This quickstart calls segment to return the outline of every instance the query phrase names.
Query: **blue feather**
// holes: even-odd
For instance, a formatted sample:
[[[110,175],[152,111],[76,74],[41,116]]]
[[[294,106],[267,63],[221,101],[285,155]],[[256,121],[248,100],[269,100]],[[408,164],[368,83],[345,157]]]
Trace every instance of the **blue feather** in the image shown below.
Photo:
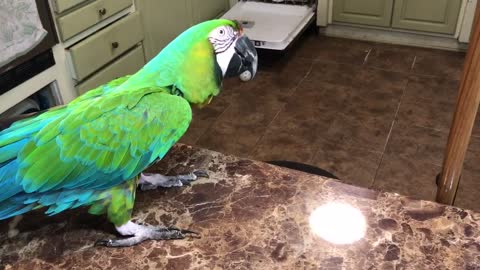
[[[0,220],[4,219],[25,213],[31,210],[35,207],[35,204],[26,205],[22,204],[15,203],[7,200],[8,201],[1,202],[0,205]]]
[[[0,163],[5,162],[9,160],[11,160],[17,157],[17,153],[21,150],[28,141],[28,139],[23,139],[21,140],[7,145],[2,147],[0,147]]]
[[[15,178],[18,168],[18,164],[17,159],[8,163],[2,167],[0,167],[0,202],[1,202],[17,194],[23,190],[21,186],[17,184]]]

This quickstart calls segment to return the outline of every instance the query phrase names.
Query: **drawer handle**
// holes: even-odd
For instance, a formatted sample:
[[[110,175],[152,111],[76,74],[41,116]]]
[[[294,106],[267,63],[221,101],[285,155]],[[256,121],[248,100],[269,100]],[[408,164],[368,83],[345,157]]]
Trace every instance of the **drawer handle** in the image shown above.
[[[113,49],[115,49],[119,47],[119,43],[117,42],[112,42],[111,45]]]
[[[99,11],[99,13],[101,16],[105,15],[107,11],[106,10],[105,8],[101,8]]]

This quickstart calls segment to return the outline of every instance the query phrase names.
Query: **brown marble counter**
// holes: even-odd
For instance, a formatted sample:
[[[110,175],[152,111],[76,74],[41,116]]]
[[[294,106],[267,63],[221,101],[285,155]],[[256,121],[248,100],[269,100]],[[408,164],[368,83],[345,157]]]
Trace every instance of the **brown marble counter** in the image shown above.
[[[131,248],[114,248],[92,247],[96,239],[116,236],[114,229],[104,218],[86,214],[83,208],[51,217],[45,217],[39,213],[31,213],[20,219],[12,219],[0,222],[0,265],[7,269],[150,269],[154,268],[161,269],[480,269],[480,214],[434,203],[414,200],[394,194],[378,192],[346,185],[339,182],[265,164],[181,145],[177,145],[153,170],[163,173],[173,174],[187,172],[193,167],[207,169],[211,178],[198,180],[190,187],[157,190],[144,192],[138,191],[134,216],[137,222],[172,225],[201,232],[202,238],[159,242],[149,241]],[[333,201],[347,203],[361,211],[366,218],[367,228],[365,237],[355,243],[347,245],[336,245],[326,241],[312,233],[309,223],[309,216],[318,206]]]

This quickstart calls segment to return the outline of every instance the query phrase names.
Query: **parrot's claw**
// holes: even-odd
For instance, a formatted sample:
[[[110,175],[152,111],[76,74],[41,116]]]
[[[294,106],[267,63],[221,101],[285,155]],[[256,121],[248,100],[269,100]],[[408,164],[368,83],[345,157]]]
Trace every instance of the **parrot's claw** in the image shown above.
[[[208,173],[204,170],[196,170],[189,174],[173,176],[166,176],[159,174],[154,174],[142,173],[140,177],[139,184],[141,190],[148,190],[155,189],[158,187],[166,187],[164,188],[173,187],[180,187],[186,185],[190,185],[194,181],[198,179],[198,177],[203,177],[207,178],[209,177]]]
[[[170,240],[183,239],[187,237],[200,238],[200,234],[196,232],[190,230],[180,229],[176,227],[153,227],[141,225],[129,222],[130,229],[134,225],[134,231],[133,236],[127,238],[119,239],[112,239],[100,240],[96,241],[95,246],[118,247],[127,247],[136,245],[147,240]],[[131,232],[122,231],[126,228],[117,227],[118,232],[123,235],[127,234],[131,234]]]
[[[209,178],[209,173],[208,175],[207,171],[203,170],[197,170],[193,171],[193,174],[197,176],[198,177]]]

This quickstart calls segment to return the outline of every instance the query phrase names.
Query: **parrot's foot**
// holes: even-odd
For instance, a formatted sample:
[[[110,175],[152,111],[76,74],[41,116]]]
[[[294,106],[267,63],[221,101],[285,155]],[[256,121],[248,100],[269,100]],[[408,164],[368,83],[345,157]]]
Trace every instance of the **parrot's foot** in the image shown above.
[[[95,243],[95,246],[118,247],[128,247],[136,245],[144,241],[149,240],[166,240],[183,239],[188,236],[196,238],[200,238],[200,235],[198,233],[188,230],[184,230],[173,227],[156,227],[140,225],[129,221],[124,225],[116,227],[117,231],[122,235],[131,237],[120,239],[112,239],[100,240]]]
[[[196,170],[189,174],[173,176],[165,176],[161,174],[150,174],[142,173],[139,180],[139,183],[141,190],[148,190],[155,189],[158,187],[178,187],[186,185],[190,185],[190,183],[198,179],[198,177],[204,177],[208,178],[209,176],[207,172],[203,170]]]

